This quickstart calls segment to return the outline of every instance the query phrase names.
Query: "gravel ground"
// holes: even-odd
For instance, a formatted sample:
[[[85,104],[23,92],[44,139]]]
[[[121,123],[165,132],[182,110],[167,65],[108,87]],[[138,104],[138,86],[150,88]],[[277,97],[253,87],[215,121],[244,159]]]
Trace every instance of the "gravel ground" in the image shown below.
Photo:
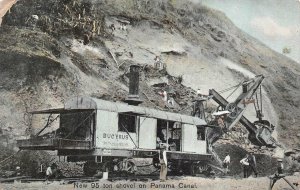
[[[211,179],[195,177],[176,177],[178,178],[171,179],[166,182],[153,181],[145,182],[121,181],[117,181],[112,183],[107,181],[101,181],[90,183],[84,183],[64,184],[61,182],[54,182],[47,184],[44,182],[24,183],[20,183],[16,182],[12,184],[0,184],[0,190],[28,189],[32,190],[39,189],[62,189],[66,190],[71,189],[132,189],[204,189],[208,190],[233,189],[253,190],[264,189],[268,189],[269,183],[269,179],[266,177],[242,179],[238,179],[220,178]],[[288,185],[284,180],[279,180],[274,186],[273,190],[286,190],[291,189]],[[300,176],[288,176],[287,179],[292,183],[296,182],[300,183]]]

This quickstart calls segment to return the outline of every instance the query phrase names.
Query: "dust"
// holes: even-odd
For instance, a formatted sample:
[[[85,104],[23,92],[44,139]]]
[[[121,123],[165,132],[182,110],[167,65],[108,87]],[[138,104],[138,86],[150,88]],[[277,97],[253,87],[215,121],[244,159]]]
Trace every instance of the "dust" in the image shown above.
[[[247,78],[250,79],[250,78],[254,78],[255,76],[255,74],[248,70],[244,68],[237,64],[236,64],[229,60],[225,58],[219,58],[218,62],[219,61],[222,64],[230,69],[232,69],[236,71],[236,72],[240,72],[242,74]]]

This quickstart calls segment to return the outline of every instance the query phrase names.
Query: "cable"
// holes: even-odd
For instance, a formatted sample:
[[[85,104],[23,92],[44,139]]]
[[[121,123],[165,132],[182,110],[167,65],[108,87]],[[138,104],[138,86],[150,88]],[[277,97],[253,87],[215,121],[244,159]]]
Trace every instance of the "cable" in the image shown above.
[[[51,125],[57,118],[59,118],[60,115],[59,115],[54,119],[51,121],[50,122],[50,118],[52,115],[51,113],[50,116],[48,118],[47,124],[46,124],[42,130],[41,130],[35,135],[36,137],[40,135],[44,130],[45,129]]]
[[[226,89],[224,89],[218,92],[219,93],[223,93],[228,91],[238,86],[239,85],[234,85],[236,86],[232,86]]]
[[[125,128],[125,131],[128,135],[135,146],[137,149],[138,147],[129,133],[126,127],[121,123],[121,125],[123,128],[124,130]]]
[[[257,108],[255,100],[253,104],[256,112],[256,116],[257,114]]]
[[[90,115],[83,120],[80,124],[76,126],[74,130],[69,133],[69,134],[64,137],[66,139],[78,129],[81,125],[95,113],[95,111],[93,111]]]
[[[241,83],[238,85],[237,85],[236,89],[230,94],[226,97],[226,101],[239,87],[243,84]]]
[[[228,91],[235,88],[236,87],[240,86],[242,83],[242,82],[238,84],[230,87],[226,89],[224,89],[218,92],[219,94],[220,92],[220,94]]]
[[[258,100],[258,96],[257,93],[255,94],[256,98],[256,105],[258,109],[259,111],[260,109]]]
[[[262,88],[260,84],[260,96],[261,110],[261,114],[263,113],[262,110],[263,112],[262,101]]]

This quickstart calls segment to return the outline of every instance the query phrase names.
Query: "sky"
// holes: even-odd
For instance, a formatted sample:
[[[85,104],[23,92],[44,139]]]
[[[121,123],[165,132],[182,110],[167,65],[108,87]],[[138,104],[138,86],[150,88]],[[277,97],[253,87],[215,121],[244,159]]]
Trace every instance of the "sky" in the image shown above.
[[[282,53],[283,48],[287,48],[291,50],[290,53],[286,54],[285,55],[300,63],[300,0],[192,0],[201,3],[207,6],[224,12],[234,23],[238,27],[252,36],[256,38],[277,52]]]
[[[0,0],[0,25],[1,27],[2,18],[9,9],[16,1],[17,0]]]

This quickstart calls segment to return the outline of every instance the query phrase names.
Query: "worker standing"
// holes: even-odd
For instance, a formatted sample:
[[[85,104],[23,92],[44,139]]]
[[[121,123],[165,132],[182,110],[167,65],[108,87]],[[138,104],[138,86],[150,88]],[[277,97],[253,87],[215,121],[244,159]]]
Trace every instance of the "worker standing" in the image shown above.
[[[196,93],[198,97],[202,97],[202,94],[199,88],[198,88],[196,92]]]
[[[214,120],[219,127],[224,131],[226,129],[226,125],[225,120],[227,116],[230,112],[226,110],[225,111],[221,111],[215,112],[211,115],[215,116],[215,120]]]
[[[225,174],[227,174],[229,170],[228,171],[230,161],[230,157],[229,153],[226,153],[226,156],[224,160],[223,161],[223,166],[225,170],[224,169]]]
[[[154,58],[155,64],[154,62],[154,67],[159,70],[162,70],[163,69],[163,65],[161,60],[159,56],[157,56]]]
[[[249,165],[248,156],[250,155],[246,154],[246,158],[245,156],[242,160],[240,160],[241,165],[242,163],[243,168],[244,178],[248,178],[249,176]]]
[[[17,166],[15,169],[15,173],[14,171],[13,176],[21,176],[21,170],[20,166]]]
[[[250,152],[250,155],[248,155],[249,169],[254,172],[255,176],[256,178],[258,173],[256,167],[257,166],[256,159],[253,153],[254,152]],[[249,173],[250,175],[250,172]]]
[[[283,167],[284,169],[282,159],[277,159],[278,163],[277,170],[278,174],[283,174]]]
[[[273,187],[278,180],[283,179],[285,180],[283,181],[287,181],[285,182],[289,184],[292,189],[296,190],[298,185],[299,185],[299,181],[298,183],[296,182],[292,183],[286,179],[286,175],[283,174],[283,168],[284,170],[283,166],[284,168],[282,161],[282,159],[277,159],[278,163],[277,168],[277,173],[276,173],[273,175],[269,176],[270,181],[269,190],[272,190]]]
[[[203,100],[208,100],[212,98],[212,96],[208,94],[203,93],[201,89],[198,88],[196,92],[197,96],[198,99]]]
[[[52,169],[50,165],[49,165],[46,170],[46,178],[47,180],[51,177],[53,173],[52,174]]]
[[[164,142],[163,144],[162,142],[160,151],[159,155],[160,165],[161,166],[160,173],[160,181],[166,181],[167,177],[167,156],[166,154],[167,146]]]
[[[163,94],[163,98],[165,103],[168,103],[168,95],[167,91],[164,90],[162,94]]]

